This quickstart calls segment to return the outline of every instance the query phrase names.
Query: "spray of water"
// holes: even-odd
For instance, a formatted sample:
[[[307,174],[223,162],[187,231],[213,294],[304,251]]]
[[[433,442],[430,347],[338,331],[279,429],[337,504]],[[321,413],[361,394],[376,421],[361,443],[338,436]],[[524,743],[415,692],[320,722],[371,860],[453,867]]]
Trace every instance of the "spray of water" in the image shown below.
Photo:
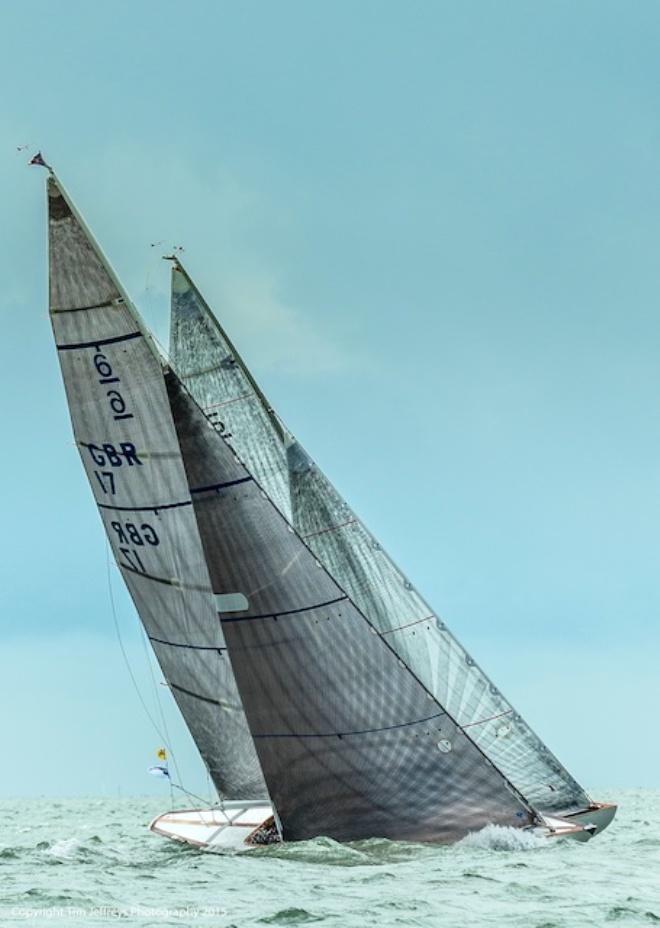
[[[459,846],[474,849],[497,851],[522,851],[537,850],[548,845],[547,839],[531,832],[516,828],[490,824],[479,831],[470,833],[459,842]]]

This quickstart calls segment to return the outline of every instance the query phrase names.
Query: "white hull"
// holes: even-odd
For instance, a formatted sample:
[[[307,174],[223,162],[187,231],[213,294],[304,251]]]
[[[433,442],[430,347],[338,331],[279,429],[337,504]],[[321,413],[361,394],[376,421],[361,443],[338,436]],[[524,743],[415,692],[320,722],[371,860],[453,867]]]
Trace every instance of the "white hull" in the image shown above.
[[[155,818],[149,825],[151,832],[201,848],[207,848],[228,851],[244,851],[268,842],[261,840],[264,830],[272,830],[274,823],[272,806],[268,802],[233,801],[224,803],[222,808],[178,810],[167,812]]]
[[[273,808],[269,803],[260,801],[232,801],[224,803],[223,808],[178,810],[167,812],[155,818],[148,827],[155,833],[196,847],[227,851],[245,851],[270,842],[263,839],[265,834],[276,835]],[[543,822],[533,829],[534,833],[547,838],[568,838],[584,842],[589,840],[609,825],[615,815],[617,807],[613,805],[596,804],[590,809],[564,817],[554,816],[543,816]]]

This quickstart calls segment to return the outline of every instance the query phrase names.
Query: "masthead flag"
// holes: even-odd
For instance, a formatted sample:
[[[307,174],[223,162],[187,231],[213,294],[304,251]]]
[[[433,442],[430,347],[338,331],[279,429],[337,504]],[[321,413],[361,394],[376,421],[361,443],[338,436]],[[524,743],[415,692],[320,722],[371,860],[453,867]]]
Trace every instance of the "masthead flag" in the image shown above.
[[[53,169],[45,162],[41,152],[39,151],[32,157],[28,164],[34,166],[42,166],[46,168],[50,171]]]

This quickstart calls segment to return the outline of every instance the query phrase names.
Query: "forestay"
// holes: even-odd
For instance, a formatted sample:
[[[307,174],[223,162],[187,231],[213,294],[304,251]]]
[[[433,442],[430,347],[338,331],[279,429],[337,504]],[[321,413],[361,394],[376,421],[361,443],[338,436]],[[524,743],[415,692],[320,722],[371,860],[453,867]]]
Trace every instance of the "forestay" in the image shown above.
[[[173,269],[171,349],[172,362],[194,397],[207,413],[221,419],[219,426],[251,473],[256,477],[328,571],[400,657],[504,775],[535,808],[557,813],[585,808],[591,800],[504,697],[426,603],[275,414],[202,297],[178,262]]]
[[[267,794],[226,651],[165,388],[161,361],[130,303],[57,181],[52,176],[48,182],[50,287],[50,311],[76,442],[114,555],[156,653],[160,665],[219,793],[228,798],[265,798]]]
[[[489,823],[521,827],[534,819],[530,809],[400,659],[310,551],[173,374],[166,376],[173,414],[214,592],[221,600],[242,601],[243,609],[221,615],[226,644],[270,795],[279,814],[284,839],[299,840],[322,834],[342,841],[378,836],[399,840],[452,841]]]

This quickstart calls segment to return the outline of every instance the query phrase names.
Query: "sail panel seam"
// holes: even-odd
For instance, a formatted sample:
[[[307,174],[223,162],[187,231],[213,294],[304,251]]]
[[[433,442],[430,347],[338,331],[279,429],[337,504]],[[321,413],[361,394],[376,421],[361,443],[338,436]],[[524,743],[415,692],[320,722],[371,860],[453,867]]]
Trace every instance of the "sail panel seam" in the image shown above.
[[[188,584],[183,582],[177,578],[171,578],[161,577],[144,572],[118,561],[118,565],[122,570],[126,570],[140,577],[156,582],[173,587],[180,590],[191,590],[209,593],[213,591],[207,586]]]
[[[254,396],[250,393],[245,393],[229,400],[217,403],[211,404],[207,406],[203,407],[205,412],[209,410],[225,407],[231,405],[244,399],[251,398]]]
[[[432,614],[419,619],[394,627],[388,629],[381,632],[382,635],[386,635],[415,625],[423,622],[430,621],[436,617]]]
[[[190,379],[199,377],[213,372],[219,369],[223,369],[226,365],[225,363],[226,359],[221,362],[203,370],[180,373],[181,378]]]
[[[182,643],[174,642],[162,639],[149,635],[149,640],[160,644],[167,645],[172,647],[188,649],[204,651],[204,650],[220,652],[227,650],[225,646],[206,646],[187,643]]]
[[[472,727],[478,725],[484,724],[490,721],[507,716],[514,713],[512,708],[501,713],[479,720],[460,726],[464,730]]]
[[[305,539],[314,537],[338,530],[339,529],[358,522],[356,518],[352,518],[344,522],[319,530],[302,535],[301,537]]]
[[[104,308],[120,306],[124,303],[123,299],[121,297],[105,301],[104,302],[77,307],[62,308],[58,307],[54,308],[49,311],[51,315],[66,313],[72,313]]]
[[[253,734],[254,739],[281,738],[340,738],[395,730],[422,724],[432,720],[446,715],[445,711],[420,719],[388,726],[375,728],[351,731],[323,733],[287,733]]]
[[[252,481],[255,479],[248,475],[247,477],[245,477],[221,483],[190,489],[191,494],[198,494],[222,489]]]
[[[57,351],[73,350],[91,348],[97,348],[105,345],[119,343],[145,336],[140,330],[126,335],[112,337],[86,342],[63,344],[56,344]]]
[[[328,601],[291,610],[248,616],[225,617],[220,613],[222,623],[247,621],[274,618],[298,614],[336,604],[349,598],[345,595]]]
[[[133,512],[148,511],[152,511],[157,514],[159,511],[190,506],[192,505],[192,500],[186,501],[159,505],[147,506],[123,506],[97,503],[98,508],[116,511],[128,511]]]
[[[174,683],[170,682],[169,687],[185,694],[191,697],[219,707],[224,708],[222,703],[218,700],[208,697],[202,695],[189,690]]]

